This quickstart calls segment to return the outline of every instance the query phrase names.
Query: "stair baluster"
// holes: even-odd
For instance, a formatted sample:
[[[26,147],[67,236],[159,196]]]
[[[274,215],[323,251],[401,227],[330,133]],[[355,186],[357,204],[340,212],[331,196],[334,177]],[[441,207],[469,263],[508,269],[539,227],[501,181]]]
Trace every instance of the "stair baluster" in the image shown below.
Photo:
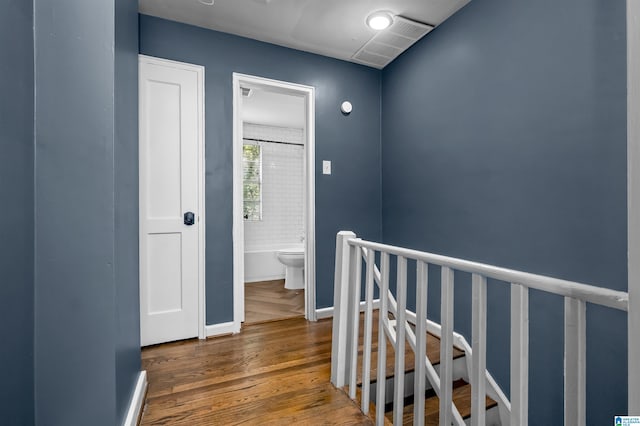
[[[565,424],[584,424],[586,416],[586,304],[590,303],[627,312],[629,308],[628,293],[454,258],[361,240],[353,232],[340,231],[336,241],[336,252],[331,380],[336,387],[341,388],[348,384],[350,397],[356,399],[361,300],[362,262],[366,262],[363,338],[361,410],[369,413],[373,336],[374,284],[379,285],[379,301],[375,416],[377,425],[385,425],[387,342],[392,345],[395,353],[393,384],[393,421],[396,426],[412,416],[415,425],[424,425],[427,406],[422,398],[428,385],[440,399],[439,404],[428,403],[439,416],[440,425],[464,425],[463,418],[453,401],[471,400],[470,409],[466,405],[465,416],[471,416],[471,425],[483,426],[487,423],[526,426],[528,422],[529,334],[529,288],[565,297]],[[511,402],[504,394],[486,368],[487,302],[487,277],[511,286],[510,376]],[[472,346],[453,330],[454,282],[455,270],[472,274]],[[441,267],[441,325],[427,319],[428,269],[431,265]],[[413,390],[415,406],[404,409],[405,391],[405,366],[405,346],[407,342],[415,356]],[[416,260],[416,313],[406,310],[408,259]],[[464,353],[467,361],[462,377],[469,376],[470,386],[460,379],[453,387],[453,346],[458,354]],[[389,288],[391,255],[396,256],[396,300]],[[440,337],[440,353],[427,351],[427,332]],[[487,407],[495,406],[497,400],[500,420],[488,418]],[[629,376],[630,401],[635,401],[633,384],[640,378]],[[440,357],[440,375],[436,371],[428,356]],[[376,251],[380,253],[380,270],[375,264]],[[637,346],[630,337],[629,354]]]
[[[471,422],[472,426],[484,426],[486,422],[486,317],[487,303],[486,278],[478,274],[472,274],[472,347],[473,355],[471,363],[472,406],[472,411]]]
[[[415,336],[427,336],[426,324],[427,314],[428,280],[428,265],[423,262],[418,261],[416,265],[416,327]],[[426,348],[427,338],[423,339],[416,339],[415,348],[415,367],[414,390],[414,395],[421,395],[426,388],[426,363],[422,360],[426,360]],[[424,426],[425,408],[425,403],[424,398],[414,398],[414,423],[418,426]]]
[[[370,392],[370,378],[371,362],[372,340],[373,297],[374,289],[374,273],[375,251],[365,249],[366,268],[365,281],[365,311],[364,334],[363,360],[362,371],[362,392],[361,409],[364,414],[368,414],[369,410]]]

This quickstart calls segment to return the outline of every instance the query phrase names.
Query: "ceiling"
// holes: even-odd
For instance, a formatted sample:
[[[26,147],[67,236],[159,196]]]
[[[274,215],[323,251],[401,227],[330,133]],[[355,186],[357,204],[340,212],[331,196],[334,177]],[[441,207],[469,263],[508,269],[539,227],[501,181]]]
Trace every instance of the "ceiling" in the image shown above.
[[[251,96],[242,98],[242,118],[243,122],[290,128],[305,128],[305,111],[304,98],[299,96],[289,95],[258,89],[252,89]]]
[[[139,9],[141,13],[259,40],[287,47],[354,62],[365,63],[353,57],[376,35],[376,31],[368,28],[365,22],[367,16],[374,11],[385,10],[408,19],[433,26],[437,26],[470,1],[468,0],[139,0]],[[369,64],[381,69],[387,63]],[[202,3],[215,3],[210,6]],[[407,46],[395,54],[401,53]]]

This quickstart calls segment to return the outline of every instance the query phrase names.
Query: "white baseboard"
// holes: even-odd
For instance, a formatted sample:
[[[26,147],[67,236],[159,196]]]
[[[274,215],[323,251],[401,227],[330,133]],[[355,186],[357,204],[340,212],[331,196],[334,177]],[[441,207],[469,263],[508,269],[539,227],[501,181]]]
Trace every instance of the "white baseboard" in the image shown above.
[[[222,335],[240,333],[240,327],[233,322],[228,322],[217,324],[210,325],[206,325],[205,329],[206,331],[206,336],[209,337]]]
[[[318,320],[333,317],[334,306],[325,308],[316,309],[316,316]],[[373,309],[379,309],[380,299],[373,299]],[[360,312],[364,312],[366,306],[366,302],[360,301]]]
[[[334,317],[333,316],[333,312],[334,308],[332,307],[328,307],[326,308],[322,308],[316,309],[316,316],[317,320]]]
[[[124,421],[123,426],[137,426],[141,411],[144,405],[147,388],[148,384],[146,371],[143,370],[139,373],[134,392],[132,396],[126,416]]]

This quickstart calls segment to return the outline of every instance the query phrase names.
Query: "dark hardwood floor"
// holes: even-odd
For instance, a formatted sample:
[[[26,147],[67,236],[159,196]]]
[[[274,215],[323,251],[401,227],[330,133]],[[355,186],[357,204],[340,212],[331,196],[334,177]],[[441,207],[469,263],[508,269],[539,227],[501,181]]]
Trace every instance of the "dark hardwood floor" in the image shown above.
[[[144,348],[142,352],[142,368],[148,371],[149,387],[141,425],[236,425],[240,424],[301,425],[351,425],[372,424],[370,419],[363,415],[343,391],[335,389],[330,382],[331,332],[331,319],[310,323],[300,317],[281,321],[245,326],[240,334],[209,339],[205,341],[191,340]]]
[[[274,281],[254,282],[245,284],[245,325],[253,324],[295,317],[304,317],[304,290],[288,290],[284,288],[284,280],[276,280]]]

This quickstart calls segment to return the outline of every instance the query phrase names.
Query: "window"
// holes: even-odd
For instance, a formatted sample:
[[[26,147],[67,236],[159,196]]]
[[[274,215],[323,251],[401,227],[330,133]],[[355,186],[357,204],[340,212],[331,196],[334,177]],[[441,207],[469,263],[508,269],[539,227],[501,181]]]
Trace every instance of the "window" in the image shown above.
[[[256,144],[245,144],[243,146],[243,215],[245,220],[258,221],[262,219],[262,158],[261,147]]]

